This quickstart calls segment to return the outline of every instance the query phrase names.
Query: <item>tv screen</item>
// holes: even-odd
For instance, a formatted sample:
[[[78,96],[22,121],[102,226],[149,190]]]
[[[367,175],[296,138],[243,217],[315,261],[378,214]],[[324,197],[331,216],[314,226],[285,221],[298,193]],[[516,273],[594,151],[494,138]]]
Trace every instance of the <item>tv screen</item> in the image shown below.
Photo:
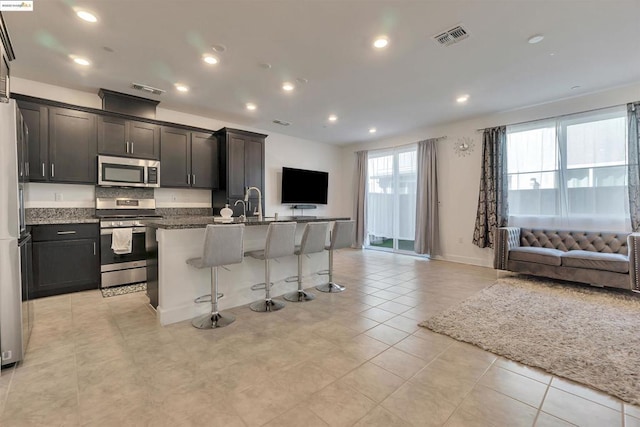
[[[328,186],[328,173],[326,172],[298,169],[283,167],[282,174],[282,192],[281,203],[300,204],[308,203],[311,204],[327,204]]]

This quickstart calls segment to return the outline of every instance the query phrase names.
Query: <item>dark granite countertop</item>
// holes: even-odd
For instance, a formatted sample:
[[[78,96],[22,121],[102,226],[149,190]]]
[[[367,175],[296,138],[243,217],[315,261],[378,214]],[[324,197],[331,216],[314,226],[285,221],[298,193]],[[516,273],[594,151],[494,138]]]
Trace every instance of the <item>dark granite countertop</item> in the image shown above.
[[[99,219],[95,217],[95,209],[91,208],[27,208],[25,211],[25,216],[26,224],[31,226],[36,225],[72,224],[95,223],[99,223]]]
[[[348,220],[348,217],[317,217],[307,216],[289,217],[279,216],[277,220],[273,217],[264,217],[262,221],[250,217],[246,220],[242,221],[237,217],[231,218],[231,220],[223,220],[222,217],[204,216],[186,216],[184,217],[176,217],[158,220],[148,220],[142,221],[149,227],[163,229],[179,229],[204,228],[209,224],[222,224],[243,223],[248,226],[254,226],[267,225],[273,222],[285,222],[292,221],[301,223],[342,220]]]

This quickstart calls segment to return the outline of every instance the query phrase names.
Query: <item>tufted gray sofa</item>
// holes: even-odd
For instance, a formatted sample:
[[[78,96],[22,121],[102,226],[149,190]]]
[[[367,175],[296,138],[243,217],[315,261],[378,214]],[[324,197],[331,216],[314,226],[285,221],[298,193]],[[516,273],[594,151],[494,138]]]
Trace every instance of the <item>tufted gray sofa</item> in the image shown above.
[[[494,268],[504,270],[590,284],[597,286],[615,287],[629,290],[640,291],[640,233],[620,233],[565,231],[521,228],[517,227],[503,227],[497,229],[496,244],[494,252]]]

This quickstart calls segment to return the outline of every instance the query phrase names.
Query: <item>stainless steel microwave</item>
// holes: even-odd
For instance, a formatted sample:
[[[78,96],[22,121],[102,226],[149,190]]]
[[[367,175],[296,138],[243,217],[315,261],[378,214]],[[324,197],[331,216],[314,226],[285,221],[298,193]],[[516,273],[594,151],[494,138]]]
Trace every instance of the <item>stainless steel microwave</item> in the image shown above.
[[[129,158],[106,156],[98,156],[98,185],[103,186],[132,187],[160,187],[160,161],[152,160]]]

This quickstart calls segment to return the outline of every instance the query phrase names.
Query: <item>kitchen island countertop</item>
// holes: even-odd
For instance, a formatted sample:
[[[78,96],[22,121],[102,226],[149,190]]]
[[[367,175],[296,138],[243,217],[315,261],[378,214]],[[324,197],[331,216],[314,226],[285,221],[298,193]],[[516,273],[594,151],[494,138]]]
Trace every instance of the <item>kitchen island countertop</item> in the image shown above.
[[[160,229],[177,229],[204,228],[209,224],[234,224],[243,223],[247,226],[256,226],[267,225],[273,222],[286,222],[291,221],[301,223],[326,221],[347,220],[351,218],[347,217],[327,217],[305,216],[279,216],[277,220],[273,217],[264,217],[261,221],[254,217],[250,217],[243,221],[238,217],[234,217],[229,220],[224,219],[218,216],[185,216],[181,217],[175,217],[162,219],[144,220],[143,223],[148,227]]]

